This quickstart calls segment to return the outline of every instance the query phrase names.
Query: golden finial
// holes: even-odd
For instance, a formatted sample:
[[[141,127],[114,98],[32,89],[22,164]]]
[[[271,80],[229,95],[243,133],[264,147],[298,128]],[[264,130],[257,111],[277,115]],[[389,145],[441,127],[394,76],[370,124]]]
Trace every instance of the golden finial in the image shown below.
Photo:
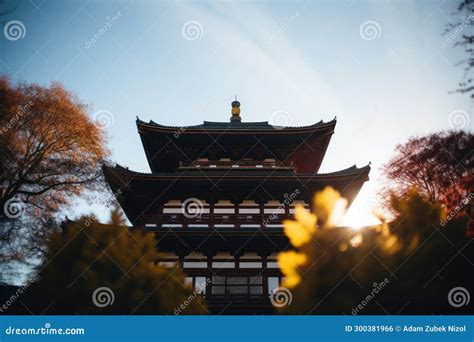
[[[240,111],[240,102],[237,101],[237,96],[235,96],[235,101],[232,102],[232,109],[231,111],[232,117],[230,118],[231,122],[241,122]]]

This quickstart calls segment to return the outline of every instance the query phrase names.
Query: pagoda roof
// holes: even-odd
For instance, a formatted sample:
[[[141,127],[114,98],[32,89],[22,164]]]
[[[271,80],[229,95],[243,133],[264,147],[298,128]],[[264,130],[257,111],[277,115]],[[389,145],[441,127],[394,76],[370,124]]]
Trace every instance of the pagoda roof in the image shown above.
[[[118,165],[114,167],[104,166],[104,175],[113,192],[122,194],[119,198],[119,202],[132,223],[140,223],[141,216],[148,211],[156,210],[156,205],[171,200],[184,200],[190,198],[197,198],[211,202],[218,200],[240,199],[259,200],[272,200],[285,198],[289,193],[298,189],[301,194],[299,199],[310,203],[315,192],[327,186],[331,186],[337,190],[351,203],[368,177],[370,170],[369,165],[359,168],[354,166],[338,171],[324,174],[308,173],[296,173],[292,170],[287,168],[267,169],[250,168],[242,169],[220,169],[206,168],[191,170],[189,168],[179,169],[174,172],[143,173],[129,170]]]
[[[244,177],[257,178],[262,177],[276,179],[290,179],[294,178],[303,179],[328,179],[349,177],[350,178],[356,175],[367,174],[367,181],[370,170],[370,164],[360,168],[355,165],[338,171],[327,173],[296,173],[290,168],[242,168],[227,168],[223,169],[217,168],[191,168],[187,167],[171,172],[148,173],[133,171],[116,163],[114,167],[108,166],[104,166],[104,173],[112,173],[124,180],[130,177],[134,179],[150,180],[155,179],[173,179],[177,178],[190,177],[194,179],[200,178],[207,179],[211,177],[223,178],[239,178]]]
[[[214,122],[206,121],[202,124],[191,126],[164,126],[151,121],[147,123],[137,119],[137,126],[150,168],[152,172],[173,171],[177,169],[181,163],[188,163],[201,158],[212,160],[226,159],[239,160],[246,158],[257,161],[262,161],[266,159],[274,159],[280,164],[293,167],[299,172],[310,172],[314,173],[318,171],[323,159],[336,124],[336,119],[326,123],[322,121],[310,126],[292,127],[283,127],[273,126],[266,122]]]
[[[148,123],[137,118],[136,122],[139,132],[153,131],[174,132],[177,130],[183,130],[182,134],[189,134],[210,133],[207,131],[224,131],[230,134],[244,134],[249,131],[254,134],[259,133],[267,134],[271,133],[278,134],[288,134],[305,132],[317,130],[322,130],[335,127],[336,119],[326,122],[320,121],[314,124],[305,126],[301,126],[287,127],[269,124],[268,121],[256,122],[223,122],[205,121],[201,124],[185,126],[168,126],[159,124],[151,120]]]

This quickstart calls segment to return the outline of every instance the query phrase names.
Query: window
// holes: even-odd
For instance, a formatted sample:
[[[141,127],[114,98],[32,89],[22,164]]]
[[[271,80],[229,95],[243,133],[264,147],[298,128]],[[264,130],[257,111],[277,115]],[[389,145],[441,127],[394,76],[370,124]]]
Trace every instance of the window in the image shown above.
[[[279,266],[278,262],[273,261],[269,261],[268,263],[267,261],[267,268],[278,269],[279,267]]]
[[[189,288],[194,289],[197,294],[205,294],[206,292],[206,287],[209,282],[207,281],[205,276],[197,276],[193,277],[185,277],[184,285]]]
[[[198,276],[199,277],[195,277],[195,288],[196,292],[201,293],[206,293],[206,286],[207,284],[206,277],[202,277]]]
[[[277,277],[268,277],[268,293],[272,293],[278,286],[279,288],[279,278]]]
[[[244,277],[236,277],[214,276],[212,279],[212,294],[217,295],[259,295],[263,294],[262,283],[262,276]]]
[[[239,264],[239,267],[242,268],[262,268],[262,262],[245,262],[241,261]]]
[[[214,276],[212,279],[212,283],[217,285],[225,285],[225,277],[221,276]]]
[[[186,261],[183,263],[183,267],[186,268],[207,268],[207,262],[191,261]]]
[[[220,268],[218,269],[227,268],[235,268],[235,263],[232,261],[219,261],[217,262],[212,262],[212,268]]]

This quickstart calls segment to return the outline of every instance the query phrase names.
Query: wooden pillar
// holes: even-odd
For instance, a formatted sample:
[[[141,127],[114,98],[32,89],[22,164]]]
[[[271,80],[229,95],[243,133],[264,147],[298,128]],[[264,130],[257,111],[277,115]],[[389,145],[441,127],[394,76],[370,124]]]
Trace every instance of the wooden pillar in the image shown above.
[[[235,228],[240,228],[240,223],[238,222],[239,210],[239,206],[242,202],[242,198],[235,196],[235,197],[231,199],[231,203],[234,204],[234,214],[235,220],[234,224]]]
[[[212,291],[212,278],[213,274],[212,267],[213,258],[217,253],[213,251],[208,251],[203,254],[207,257],[207,265],[208,271],[206,277],[206,295],[210,295]]]
[[[214,203],[209,203],[209,226],[210,228],[214,228]]]
[[[209,223],[209,228],[214,228],[215,224],[214,219],[214,215],[215,205],[217,202],[218,201],[213,198],[209,198],[207,201],[209,205],[209,220],[208,225]]]
[[[262,293],[264,296],[268,296],[269,295],[268,290],[268,272],[266,272],[267,270],[267,257],[271,254],[267,252],[262,252],[257,255],[261,256],[262,260],[262,273],[261,271],[262,277]]]
[[[165,202],[161,202],[163,203],[160,203],[157,209],[158,219],[156,223],[158,228],[161,228],[163,224],[163,220],[164,206]]]
[[[255,201],[259,206],[260,224],[263,228],[265,224],[264,219],[265,219],[264,206],[267,201],[262,197],[263,198],[257,198]]]
[[[239,204],[234,204],[235,217],[236,221],[235,224],[235,228],[240,228],[240,223],[238,222],[239,220]]]
[[[183,270],[184,266],[184,260],[186,255],[189,255],[186,252],[182,251],[177,251],[176,250],[175,255],[177,255],[179,259],[178,263],[179,261],[179,265]]]
[[[181,210],[182,214],[181,216],[183,221],[182,220],[182,224],[183,228],[187,228],[188,226],[188,219],[184,213],[187,210],[183,206],[184,201],[186,201],[186,199],[180,199],[181,206]]]
[[[240,269],[240,257],[245,253],[241,250],[230,253],[233,255],[235,263],[235,269]]]

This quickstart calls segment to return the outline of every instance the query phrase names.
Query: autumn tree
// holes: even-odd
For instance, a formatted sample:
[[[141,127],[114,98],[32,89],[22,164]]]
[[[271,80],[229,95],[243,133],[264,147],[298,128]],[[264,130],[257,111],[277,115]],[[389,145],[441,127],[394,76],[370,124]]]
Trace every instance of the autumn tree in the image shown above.
[[[474,23],[474,1],[470,0],[462,0],[458,5],[455,15],[456,19],[454,23],[448,23],[445,35],[448,42],[454,41],[454,46],[463,48],[466,55],[465,59],[461,60],[458,65],[464,65],[464,76],[462,81],[458,84],[458,88],[454,91],[462,94],[466,94],[470,95],[471,99],[474,99],[474,80],[472,76],[472,70],[474,66],[474,29],[473,31]]]
[[[4,270],[11,261],[24,262],[29,258],[37,258],[42,252],[42,240],[54,226],[56,214],[71,203],[75,196],[85,194],[87,190],[97,190],[102,187],[101,176],[101,165],[109,153],[106,147],[106,137],[100,126],[95,124],[87,115],[87,107],[71,93],[58,83],[54,83],[46,87],[35,84],[13,83],[8,78],[0,78],[0,261]],[[1,272],[0,281],[9,281],[4,278],[8,272]],[[18,265],[12,267],[19,269]]]
[[[167,268],[158,265],[159,254],[156,248],[155,233],[127,229],[117,209],[112,215],[111,224],[100,224],[92,217],[84,217],[76,222],[69,222],[65,224],[63,233],[52,234],[47,244],[47,250],[42,265],[38,267],[37,280],[20,300],[35,313],[52,314],[172,314],[205,313],[206,311],[201,299],[191,288],[184,286],[185,275],[179,267]],[[22,313],[28,313],[22,304],[16,307]]]
[[[415,187],[433,203],[441,202],[448,210],[452,210],[465,202],[474,187],[473,171],[474,167],[474,134],[464,131],[445,131],[424,136],[410,138],[407,142],[396,147],[395,154],[382,169],[387,179],[384,195],[387,200],[392,192],[400,197],[407,193],[411,188]],[[465,206],[464,211],[472,209],[472,201]]]
[[[12,84],[8,79],[1,78],[0,85],[0,206],[4,208],[0,218],[10,218],[18,215],[17,211],[21,210],[32,217],[50,218],[61,208],[70,203],[73,196],[82,194],[86,189],[93,190],[99,186],[98,178],[101,177],[101,166],[108,155],[105,133],[87,116],[87,107],[72,94],[57,83],[44,87],[34,84]]]

